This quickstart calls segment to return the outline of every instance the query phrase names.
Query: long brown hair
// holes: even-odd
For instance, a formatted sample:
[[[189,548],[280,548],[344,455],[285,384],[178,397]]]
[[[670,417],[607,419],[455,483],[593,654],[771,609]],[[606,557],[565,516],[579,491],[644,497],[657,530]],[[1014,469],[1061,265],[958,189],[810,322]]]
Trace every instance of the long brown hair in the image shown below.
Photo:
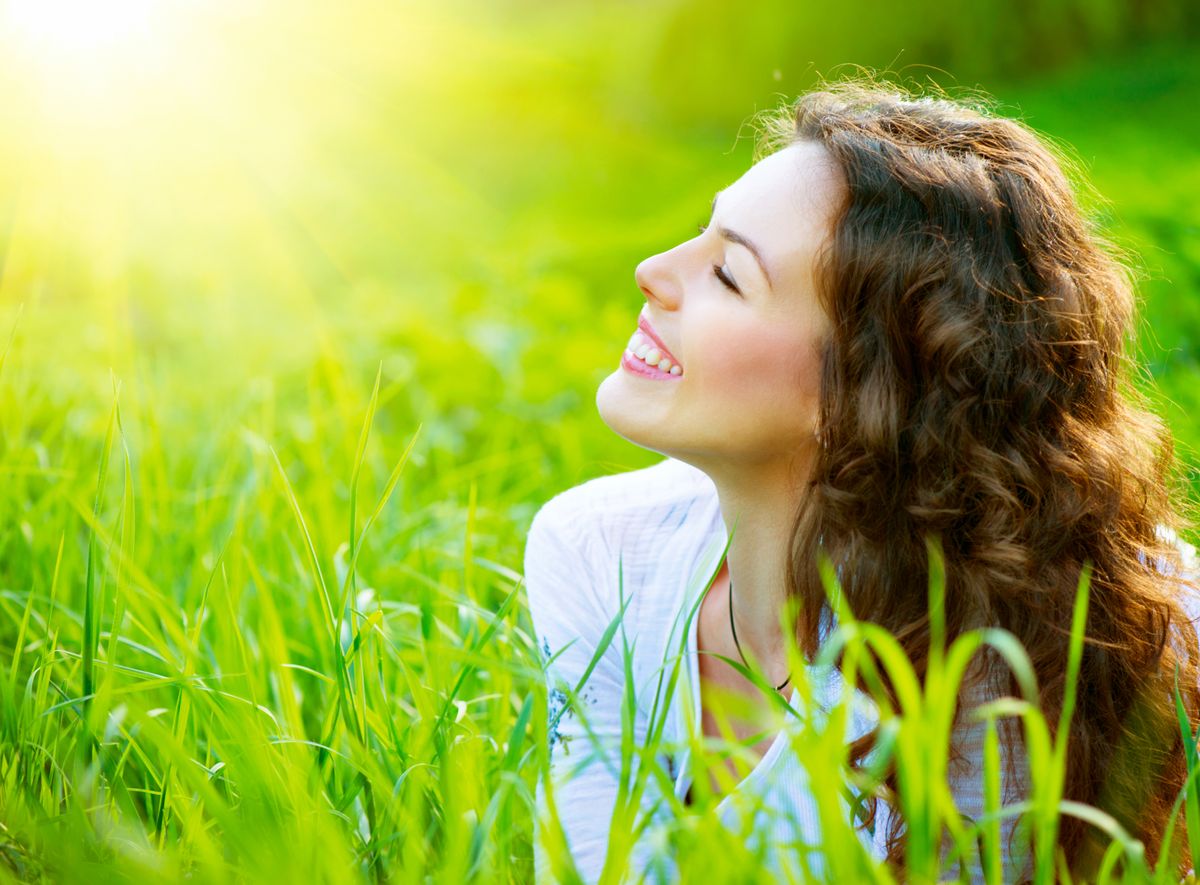
[[[821,548],[842,569],[842,589],[854,617],[881,625],[897,637],[923,678],[929,649],[927,536],[940,538],[946,562],[946,640],[974,626],[998,626],[1013,632],[1030,655],[1051,729],[1062,706],[1073,600],[1084,563],[1093,563],[1084,648],[1069,739],[1064,797],[1105,809],[1144,843],[1151,864],[1187,769],[1172,691],[1175,665],[1192,729],[1200,718],[1200,675],[1196,634],[1178,600],[1187,583],[1176,546],[1160,533],[1183,529],[1171,435],[1130,383],[1130,360],[1125,351],[1136,317],[1131,274],[1086,218],[1063,163],[1028,127],[972,104],[862,80],[815,90],[766,122],[767,149],[807,139],[826,146],[849,185],[819,269],[821,296],[833,330],[823,352],[820,415],[821,450],[794,526],[789,590],[805,612],[820,611],[825,601],[814,554]],[[1075,871],[1091,869],[1107,841],[1082,820],[1063,816],[1058,843]],[[982,655],[982,683],[1019,697],[1016,680],[996,656]],[[903,823],[897,812],[887,835],[889,864],[903,861]],[[810,656],[819,646],[817,618],[806,618],[800,626],[799,645]],[[873,732],[851,746],[851,764],[860,763],[876,741]],[[1179,828],[1171,846],[1183,847]]]

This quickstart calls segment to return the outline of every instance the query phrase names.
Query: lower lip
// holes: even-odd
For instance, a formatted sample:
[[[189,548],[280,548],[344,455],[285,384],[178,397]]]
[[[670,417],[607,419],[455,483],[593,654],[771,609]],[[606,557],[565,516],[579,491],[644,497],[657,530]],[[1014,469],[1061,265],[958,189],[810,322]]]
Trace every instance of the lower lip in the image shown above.
[[[632,356],[627,349],[622,355],[620,363],[621,367],[632,373],[652,380],[671,381],[678,381],[682,379],[682,374],[676,375],[661,371]]]

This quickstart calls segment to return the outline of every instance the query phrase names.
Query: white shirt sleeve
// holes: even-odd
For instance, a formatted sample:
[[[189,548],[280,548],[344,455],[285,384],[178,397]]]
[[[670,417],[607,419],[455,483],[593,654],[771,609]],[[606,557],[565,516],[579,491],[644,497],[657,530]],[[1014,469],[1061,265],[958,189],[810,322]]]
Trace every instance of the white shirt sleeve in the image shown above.
[[[561,495],[544,505],[534,518],[528,535],[525,558],[525,579],[531,617],[546,670],[550,753],[549,782],[555,813],[550,815],[546,781],[539,773],[534,841],[535,880],[539,883],[557,881],[556,863],[574,863],[578,872],[588,884],[597,881],[605,863],[621,772],[622,701],[625,682],[620,629],[592,665],[599,645],[621,608],[595,561],[589,562],[588,547],[595,539],[582,534],[578,518]],[[561,822],[570,855],[556,862],[553,829]]]

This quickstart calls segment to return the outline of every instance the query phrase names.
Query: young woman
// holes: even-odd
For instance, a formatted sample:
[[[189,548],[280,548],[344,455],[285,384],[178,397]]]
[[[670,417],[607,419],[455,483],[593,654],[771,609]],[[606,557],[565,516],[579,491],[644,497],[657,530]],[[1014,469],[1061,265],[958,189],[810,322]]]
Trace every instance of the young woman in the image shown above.
[[[1082,568],[1093,564],[1085,644],[1071,725],[1064,798],[1102,807],[1144,843],[1152,862],[1187,769],[1171,691],[1176,667],[1192,728],[1200,714],[1196,636],[1183,601],[1191,586],[1173,535],[1179,528],[1170,435],[1130,388],[1124,348],[1133,329],[1134,300],[1127,273],[1088,225],[1060,165],[1036,136],[1019,123],[943,98],[913,97],[884,85],[857,82],[810,93],[767,125],[766,155],[714,199],[711,222],[696,236],[639,264],[635,279],[646,300],[619,366],[599,387],[596,406],[607,425],[627,440],[668,457],[654,467],[585,482],[545,503],[530,528],[526,557],[528,599],[550,682],[551,786],[539,783],[539,807],[553,805],[571,855],[588,882],[599,877],[613,829],[637,823],[619,815],[623,730],[645,741],[656,711],[636,693],[654,684],[675,642],[686,646],[685,687],[668,698],[667,737],[684,737],[689,702],[708,737],[719,737],[723,698],[744,698],[735,737],[752,741],[753,764],[709,771],[700,786],[685,757],[667,759],[676,798],[687,804],[706,787],[719,795],[722,815],[739,794],[753,794],[816,838],[808,780],[780,738],[762,729],[772,698],[721,657],[743,662],[795,704],[786,630],[810,662],[834,625],[817,568],[819,551],[835,563],[850,612],[893,633],[923,675],[929,650],[927,538],[938,537],[945,555],[947,641],[973,627],[996,626],[1015,633],[1033,661],[1047,721],[1056,723],[1063,695],[1072,607]],[[961,811],[981,813],[981,731],[959,709],[951,781]],[[1075,870],[1093,869],[1108,840],[1080,819],[1062,817],[1058,842]],[[980,653],[961,702],[1021,694],[999,657]],[[904,821],[881,801],[871,801],[872,851],[892,864],[903,863]],[[1019,727],[1003,731],[1005,800],[1018,801],[1028,787]],[[867,715],[852,728],[851,763],[863,763],[878,737]],[[1028,873],[1027,857],[1006,857],[1005,881]],[[538,830],[538,877],[550,876],[543,832]],[[699,611],[680,634],[680,612]],[[842,683],[829,673],[830,699]]]

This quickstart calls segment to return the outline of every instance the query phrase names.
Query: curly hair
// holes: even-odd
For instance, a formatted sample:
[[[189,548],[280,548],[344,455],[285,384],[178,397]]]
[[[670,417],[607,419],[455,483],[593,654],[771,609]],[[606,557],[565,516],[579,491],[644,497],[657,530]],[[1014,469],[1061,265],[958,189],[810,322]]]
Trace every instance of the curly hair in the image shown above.
[[[1193,729],[1200,716],[1197,638],[1179,598],[1191,585],[1169,536],[1185,528],[1171,435],[1133,386],[1125,346],[1134,329],[1135,303],[1130,272],[1088,221],[1062,162],[1029,128],[975,103],[912,93],[889,84],[862,80],[826,86],[767,119],[762,147],[771,150],[805,139],[825,145],[849,185],[818,269],[820,296],[833,328],[822,355],[819,431],[822,446],[793,529],[789,593],[807,613],[826,605],[815,554],[820,548],[842,569],[842,591],[854,617],[881,625],[897,637],[923,679],[930,654],[926,537],[940,538],[946,564],[946,641],[975,626],[998,626],[1012,632],[1026,648],[1037,676],[1041,708],[1053,730],[1063,703],[1072,608],[1081,570],[1093,566],[1081,669],[1069,738],[1063,797],[1103,808],[1144,843],[1151,864],[1188,770],[1172,697],[1175,665]],[[1105,847],[1105,838],[1080,819],[1063,817],[1057,838],[1072,870],[1089,870]],[[1019,696],[1016,679],[995,655],[980,654],[980,684]],[[899,865],[904,851],[903,821],[895,814],[887,835],[889,864]],[[809,656],[818,650],[817,618],[799,624],[799,645]],[[877,740],[873,731],[850,746],[851,765],[860,764]],[[1170,847],[1179,852],[1186,837],[1177,826]],[[894,768],[885,783],[897,788]]]

